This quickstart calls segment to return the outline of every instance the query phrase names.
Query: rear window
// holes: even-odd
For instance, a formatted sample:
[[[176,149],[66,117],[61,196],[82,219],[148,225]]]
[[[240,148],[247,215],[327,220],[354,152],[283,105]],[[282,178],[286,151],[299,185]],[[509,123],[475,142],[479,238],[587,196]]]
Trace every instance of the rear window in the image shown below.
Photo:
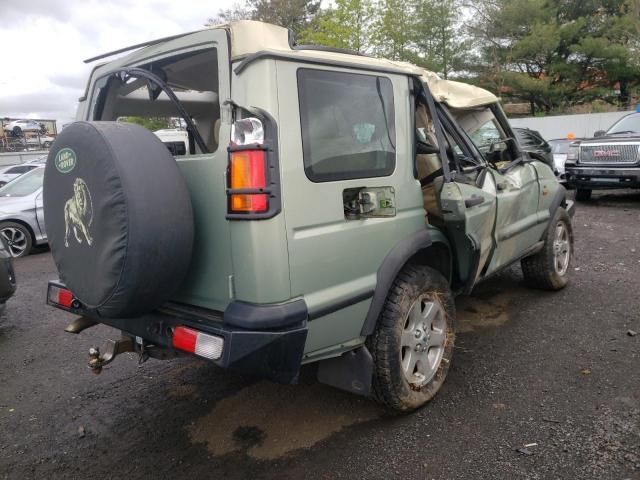
[[[386,176],[395,170],[395,122],[392,81],[385,77],[308,69],[299,69],[298,81],[304,167],[308,178],[315,182]]]
[[[137,66],[153,73],[164,81],[175,95],[194,123],[210,152],[216,151],[218,144],[218,131],[220,127],[220,115],[217,50],[213,48],[181,53]],[[106,76],[97,80],[92,99],[90,118],[96,120],[120,121],[139,124],[153,132],[158,130],[180,128],[182,123],[178,109],[165,93],[158,90],[149,91],[147,79],[119,74]],[[198,153],[193,144],[183,148],[176,145],[177,155],[183,155],[187,149],[192,153]]]

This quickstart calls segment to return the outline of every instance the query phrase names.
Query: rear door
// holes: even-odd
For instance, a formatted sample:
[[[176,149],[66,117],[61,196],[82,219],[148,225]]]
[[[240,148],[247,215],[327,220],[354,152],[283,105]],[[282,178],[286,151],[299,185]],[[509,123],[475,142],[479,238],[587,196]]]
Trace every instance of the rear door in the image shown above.
[[[405,76],[326,66],[313,66],[278,60],[277,64],[282,191],[289,253],[292,296],[304,296],[310,315],[306,357],[360,341],[360,333],[376,283],[376,273],[384,258],[394,245],[411,234],[425,228],[425,214],[419,185],[415,177],[412,145],[413,135],[407,124],[411,117],[409,83]],[[358,214],[358,209],[373,206],[382,211],[379,218],[369,218]]]
[[[196,127],[205,147],[197,146],[192,137],[186,150],[174,151],[176,160],[188,186],[192,203],[195,235],[191,262],[187,277],[176,299],[181,302],[223,311],[235,294],[231,255],[230,225],[225,219],[227,207],[225,184],[227,156],[231,124],[229,107],[222,104],[231,97],[228,37],[225,29],[208,29],[147,47],[97,69],[94,75],[92,88],[87,102],[83,102],[78,114],[92,120],[125,121],[141,124],[153,132],[184,127],[185,120],[176,106],[165,93],[156,89],[152,92],[145,91],[147,81],[134,75],[123,81],[123,69],[134,67],[154,73],[169,86]],[[152,180],[154,172],[148,172]]]

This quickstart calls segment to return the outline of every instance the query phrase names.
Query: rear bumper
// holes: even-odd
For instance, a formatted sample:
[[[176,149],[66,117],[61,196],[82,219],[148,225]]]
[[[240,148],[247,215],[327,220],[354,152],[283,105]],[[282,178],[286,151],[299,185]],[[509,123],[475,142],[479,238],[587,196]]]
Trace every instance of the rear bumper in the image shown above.
[[[593,189],[640,188],[640,167],[626,168],[612,168],[592,166],[588,167],[581,167],[574,166],[566,168],[566,178],[568,186],[575,188]]]
[[[131,336],[139,337],[147,343],[155,346],[172,350],[172,334],[175,327],[181,325],[222,338],[224,342],[221,358],[212,361],[220,367],[236,369],[281,383],[290,383],[296,380],[300,367],[307,335],[306,306],[302,300],[276,305],[254,305],[246,303],[232,302],[225,313],[193,308],[170,304],[158,310],[133,319],[117,319],[100,317],[96,312],[83,308],[79,302],[75,301],[74,308],[64,308],[51,302],[47,293],[47,303],[55,307],[116,328]],[[48,286],[66,288],[61,282],[50,281]]]

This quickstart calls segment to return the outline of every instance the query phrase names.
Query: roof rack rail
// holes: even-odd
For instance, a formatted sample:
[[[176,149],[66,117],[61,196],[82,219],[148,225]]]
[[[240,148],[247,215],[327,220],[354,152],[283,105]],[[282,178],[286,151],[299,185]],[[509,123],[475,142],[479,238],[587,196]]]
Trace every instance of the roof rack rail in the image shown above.
[[[97,60],[112,56],[117,54],[122,53],[139,48],[155,45],[162,42],[171,40],[185,36],[190,34],[198,32],[202,30],[199,30],[183,33],[154,40],[149,41],[134,45],[130,46],[106,53],[87,59],[83,61],[86,64],[91,63]]]
[[[353,50],[333,47],[329,47],[320,45],[293,45],[290,47],[294,50],[308,50],[321,51],[346,54],[360,56],[369,57],[369,55]]]

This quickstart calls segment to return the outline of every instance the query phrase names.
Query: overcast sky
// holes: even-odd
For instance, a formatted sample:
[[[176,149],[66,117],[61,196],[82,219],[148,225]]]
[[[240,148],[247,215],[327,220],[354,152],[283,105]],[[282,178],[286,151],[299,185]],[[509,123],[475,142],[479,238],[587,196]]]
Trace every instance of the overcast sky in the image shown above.
[[[85,59],[137,43],[198,29],[221,8],[228,8],[233,0],[0,0],[0,40],[3,46],[3,57],[0,64],[0,116],[51,119],[58,119],[58,128],[74,119],[77,99],[83,92],[88,73],[92,67],[83,63]]]

